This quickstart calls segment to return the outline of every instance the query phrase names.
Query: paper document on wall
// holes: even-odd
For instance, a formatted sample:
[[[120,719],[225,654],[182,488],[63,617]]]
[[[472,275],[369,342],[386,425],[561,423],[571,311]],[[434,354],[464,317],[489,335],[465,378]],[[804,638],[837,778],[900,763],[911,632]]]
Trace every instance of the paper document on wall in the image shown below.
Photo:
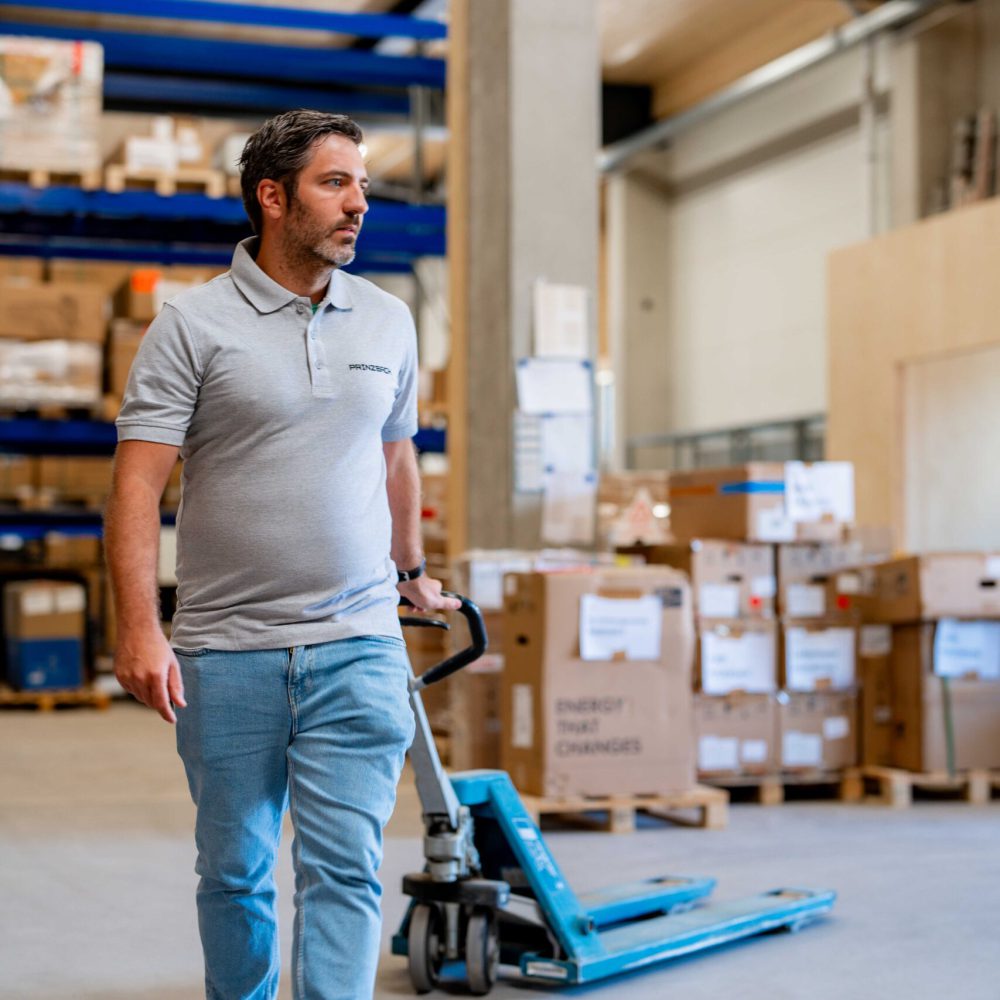
[[[595,473],[564,472],[546,470],[543,475],[543,493],[541,534],[544,542],[555,545],[593,544],[594,527],[597,481]]]
[[[853,464],[849,462],[821,462],[810,464],[802,462],[786,462],[785,467],[785,511],[789,519],[795,522],[812,522],[829,518],[841,522],[853,523],[855,510],[854,497],[854,473]]]
[[[594,434],[593,419],[590,414],[546,414],[540,417],[542,465],[557,472],[591,472],[594,468]]]
[[[531,415],[516,411],[514,418],[514,490],[519,493],[541,493],[543,489],[543,477],[544,465],[542,451],[541,417],[535,415]]]
[[[563,360],[548,358],[523,358],[518,361],[516,367],[516,379],[519,407],[524,412],[530,414],[551,413],[555,414],[590,413],[593,409],[593,366],[588,360]]]
[[[589,291],[583,286],[567,284],[550,284],[543,281],[536,281],[534,288],[534,352],[536,356],[571,358],[586,358],[589,354],[588,311]]]
[[[960,621],[952,619],[943,619],[937,623],[934,639],[934,671],[937,675],[947,677],[975,676],[982,679],[1000,679],[1000,621]]]
[[[581,597],[580,614],[580,640],[581,658],[585,660],[610,660],[623,657],[629,660],[656,660],[660,659],[663,604],[656,595],[625,599],[609,598],[593,594],[586,594]]]

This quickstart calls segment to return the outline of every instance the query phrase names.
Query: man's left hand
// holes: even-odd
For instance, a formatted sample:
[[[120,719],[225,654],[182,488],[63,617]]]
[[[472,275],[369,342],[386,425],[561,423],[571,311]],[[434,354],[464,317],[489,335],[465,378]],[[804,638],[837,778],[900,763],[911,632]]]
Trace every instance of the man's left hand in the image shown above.
[[[397,584],[399,593],[411,603],[416,611],[427,611],[456,610],[461,607],[461,602],[454,598],[442,596],[442,585],[439,580],[423,575],[416,579]]]

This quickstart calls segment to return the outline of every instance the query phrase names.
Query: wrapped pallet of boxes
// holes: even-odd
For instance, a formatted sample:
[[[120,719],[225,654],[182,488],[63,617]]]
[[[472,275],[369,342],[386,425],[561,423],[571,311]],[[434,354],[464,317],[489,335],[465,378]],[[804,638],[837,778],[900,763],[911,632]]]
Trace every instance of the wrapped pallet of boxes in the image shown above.
[[[751,617],[774,617],[776,585],[773,548],[769,545],[716,540],[695,539],[684,545],[651,546],[640,550],[648,563],[672,566],[687,573],[692,583],[695,612],[701,618],[719,619]]]
[[[99,142],[103,81],[103,48],[97,43],[0,35],[0,170],[23,172],[38,171],[60,173],[93,174],[101,169],[101,159]]]
[[[677,541],[711,538],[761,542],[818,541],[839,541],[854,518],[854,494],[853,465],[845,462],[751,462],[740,466],[671,472],[669,492],[671,532]]]
[[[27,343],[21,341],[0,339],[0,404],[19,408],[27,408],[49,405],[93,409],[101,398],[102,372],[102,353],[101,344],[66,340],[43,340]]]
[[[857,700],[854,691],[823,691],[810,693],[794,692],[783,692],[778,695],[778,723],[781,769],[786,772],[838,772],[857,763],[857,747],[856,722]]]
[[[41,580],[9,582],[4,588],[4,633],[6,641],[6,676],[9,684],[17,690],[48,690],[80,687],[84,681],[85,591],[82,584]]]
[[[521,792],[543,796],[669,793],[694,785],[691,668],[694,633],[689,584],[683,574],[669,568],[643,567],[572,572],[513,574],[505,578],[505,665],[502,677],[502,763]]]
[[[694,701],[694,717],[698,772],[699,778],[718,780],[735,777],[762,776],[776,773],[780,769],[776,701],[773,695],[736,694],[719,696],[696,694]]]

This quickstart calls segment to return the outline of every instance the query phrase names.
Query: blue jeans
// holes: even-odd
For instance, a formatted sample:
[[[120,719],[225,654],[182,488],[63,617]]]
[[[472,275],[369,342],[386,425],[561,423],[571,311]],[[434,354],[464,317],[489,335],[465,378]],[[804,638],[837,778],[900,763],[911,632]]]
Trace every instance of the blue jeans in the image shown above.
[[[289,807],[295,834],[292,849],[295,880],[292,974],[295,1000],[363,1000],[372,996],[379,951],[381,890],[376,875],[382,856],[382,829],[393,811],[396,787],[415,726],[406,688],[409,671],[405,645],[397,638],[374,636],[292,648],[245,652],[175,650],[182,672],[188,708],[177,710],[177,742],[197,811],[196,826],[199,924],[206,965],[206,995],[209,1000],[272,1000],[277,996],[280,965],[273,872],[285,809]]]

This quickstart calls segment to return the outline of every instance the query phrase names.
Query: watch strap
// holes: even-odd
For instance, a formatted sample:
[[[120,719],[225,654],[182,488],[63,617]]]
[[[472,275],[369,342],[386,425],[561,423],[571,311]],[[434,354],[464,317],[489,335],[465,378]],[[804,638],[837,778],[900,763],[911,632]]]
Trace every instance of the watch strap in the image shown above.
[[[423,559],[417,567],[409,570],[398,570],[398,582],[401,583],[410,581],[418,578],[424,574],[426,567],[426,559]]]

